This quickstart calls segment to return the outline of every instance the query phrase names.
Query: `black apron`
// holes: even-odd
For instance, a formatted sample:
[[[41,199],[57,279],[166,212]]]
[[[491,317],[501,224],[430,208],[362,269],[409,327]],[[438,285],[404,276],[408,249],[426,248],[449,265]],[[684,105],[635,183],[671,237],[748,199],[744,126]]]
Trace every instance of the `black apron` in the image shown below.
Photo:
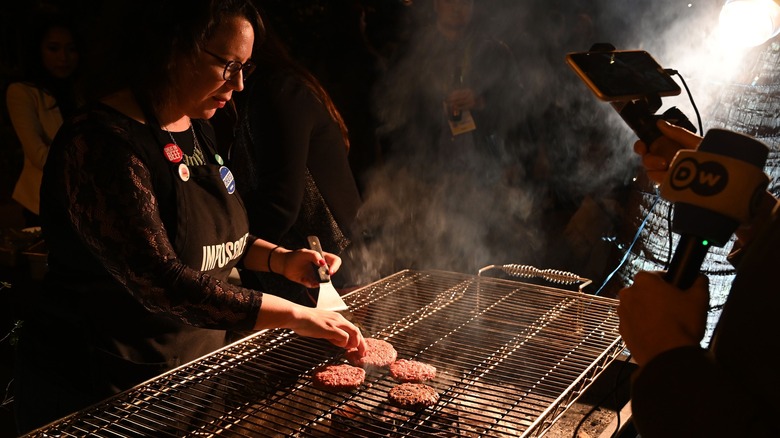
[[[236,192],[232,174],[228,168],[218,163],[216,152],[203,134],[198,136],[207,164],[197,166],[186,166],[183,161],[171,160],[166,153],[172,142],[165,132],[154,128],[156,123],[149,123],[159,143],[158,153],[166,159],[174,182],[176,194],[176,234],[170,238],[180,260],[193,270],[205,272],[224,282],[228,282],[228,276],[240,259],[248,234],[249,226],[243,202]],[[119,392],[171,369],[225,346],[227,337],[225,331],[194,327],[147,311],[136,302],[122,302],[133,299],[124,294],[113,296],[117,302],[98,305],[128,309],[126,316],[111,315],[112,321],[100,321],[99,326],[108,327],[113,336],[106,352],[98,346],[92,350],[92,362],[98,365],[94,371],[97,385],[110,384],[109,392]],[[92,311],[91,315],[99,315],[100,311]],[[100,342],[106,342],[105,336]]]
[[[248,237],[248,222],[243,202],[235,191],[235,182],[229,169],[221,164],[215,150],[204,135],[199,135],[199,141],[207,163],[203,165],[191,166],[168,159],[175,186],[176,198],[177,224],[175,236],[171,240],[178,257],[190,268],[207,273],[211,276],[226,282],[231,271],[238,263]],[[225,331],[198,328],[182,324],[168,325],[167,321],[159,322],[157,316],[149,314],[151,326],[161,325],[164,329],[142,341],[150,351],[148,364],[153,365],[161,358],[165,361],[159,364],[164,371],[200,357],[225,345]],[[157,129],[155,134],[160,142],[160,153],[165,156],[164,148],[171,144],[171,139],[163,137],[165,133]],[[136,355],[134,362],[139,362]]]
[[[91,298],[62,304],[85,316],[82,328],[76,325],[65,328],[44,319],[29,322],[24,328],[37,342],[19,342],[17,352],[32,366],[16,370],[19,389],[17,421],[21,431],[37,427],[113,395],[220,348],[226,344],[226,332],[189,326],[173,319],[151,313],[121,289],[108,291],[106,281],[98,279],[93,283],[83,282],[79,293]],[[225,281],[238,262],[248,237],[248,220],[243,202],[236,192],[231,172],[221,164],[213,146],[200,131],[200,122],[192,121],[199,132],[198,140],[207,161],[206,165],[188,167],[185,172],[179,164],[167,158],[165,147],[172,141],[151,124],[144,129],[151,129],[158,144],[156,150],[137,151],[143,155],[158,153],[158,158],[167,161],[175,186],[177,223],[175,236],[170,236],[178,257],[189,267]],[[36,393],[50,399],[45,406],[39,406]],[[191,415],[181,421],[193,427]]]
[[[165,159],[171,173],[176,195],[176,236],[169,236],[178,258],[190,268],[226,282],[231,271],[238,263],[248,237],[248,220],[243,202],[236,192],[232,174],[228,168],[217,162],[217,153],[204,134],[198,136],[206,161],[205,165],[187,166],[180,161],[168,159],[167,152],[172,144],[171,138],[158,128],[153,118],[147,116],[149,127],[158,141],[158,148],[152,151]],[[97,326],[109,329],[112,338],[107,339],[105,332],[99,343],[108,343],[105,350],[98,345],[93,350],[93,363],[104,364],[93,371],[97,375],[96,384],[110,384],[109,391],[118,392],[223,347],[226,343],[226,332],[222,330],[205,329],[192,326],[149,312],[126,294],[110,294],[106,301],[88,304],[112,308],[129,309],[121,315],[102,313],[99,308],[90,312],[93,319],[105,316],[112,319],[98,321]],[[199,122],[193,120],[194,126],[199,127]]]

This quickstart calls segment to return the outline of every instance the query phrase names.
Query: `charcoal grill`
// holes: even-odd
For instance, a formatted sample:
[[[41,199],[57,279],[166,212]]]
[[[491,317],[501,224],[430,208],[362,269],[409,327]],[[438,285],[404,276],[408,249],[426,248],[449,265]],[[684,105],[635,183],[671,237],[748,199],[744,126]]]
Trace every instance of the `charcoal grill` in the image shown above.
[[[101,403],[34,431],[27,436],[154,437],[174,436],[257,437],[431,436],[476,437],[541,437],[624,347],[618,333],[617,300],[512,280],[439,271],[404,270],[343,296],[351,311],[350,318],[364,330],[364,334],[391,342],[401,358],[414,359],[436,366],[439,374],[430,384],[441,394],[437,405],[414,413],[388,405],[387,392],[397,384],[386,370],[369,370],[365,384],[356,391],[336,393],[316,389],[309,380],[314,369],[325,364],[344,362],[344,350],[320,340],[299,337],[286,329],[257,332],[213,353],[146,382]]]

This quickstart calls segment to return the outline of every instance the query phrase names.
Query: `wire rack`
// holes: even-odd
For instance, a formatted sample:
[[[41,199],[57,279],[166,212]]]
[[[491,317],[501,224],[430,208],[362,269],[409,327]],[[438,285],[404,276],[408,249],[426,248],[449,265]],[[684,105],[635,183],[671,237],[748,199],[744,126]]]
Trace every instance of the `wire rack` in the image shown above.
[[[405,411],[387,403],[387,392],[397,384],[385,369],[370,369],[361,388],[348,392],[328,392],[315,388],[310,381],[313,370],[325,364],[345,362],[343,350],[319,339],[303,338],[283,329],[255,333],[222,349],[27,435],[41,437],[59,436],[122,437],[209,436],[242,437],[396,436],[521,437],[541,436],[622,350],[614,299],[514,281],[446,272],[405,270],[343,296],[350,309],[348,315],[368,336],[390,341],[402,358],[419,360],[437,367],[437,377],[428,383],[440,396],[438,404],[419,411]]]

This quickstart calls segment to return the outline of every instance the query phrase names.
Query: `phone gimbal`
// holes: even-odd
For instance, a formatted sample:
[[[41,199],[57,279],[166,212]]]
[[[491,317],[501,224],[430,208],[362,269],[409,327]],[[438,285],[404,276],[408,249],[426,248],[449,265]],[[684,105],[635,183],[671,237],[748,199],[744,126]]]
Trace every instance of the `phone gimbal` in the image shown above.
[[[661,114],[655,114],[661,108],[661,97],[657,94],[651,94],[638,99],[623,101],[615,101],[609,102],[627,124],[648,147],[661,135],[656,125],[657,121],[662,119],[695,133],[697,130],[684,113],[676,107],[671,107]],[[606,43],[597,43],[592,46],[589,51],[615,51],[616,49],[613,45]]]

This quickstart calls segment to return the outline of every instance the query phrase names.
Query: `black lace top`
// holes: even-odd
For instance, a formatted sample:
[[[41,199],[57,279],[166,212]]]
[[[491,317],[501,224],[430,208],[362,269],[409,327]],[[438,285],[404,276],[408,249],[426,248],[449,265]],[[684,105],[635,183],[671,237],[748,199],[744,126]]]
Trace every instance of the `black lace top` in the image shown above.
[[[112,330],[129,336],[139,330],[138,317],[163,330],[167,324],[185,324],[203,328],[247,330],[254,326],[262,300],[262,293],[233,285],[188,267],[177,258],[169,236],[176,236],[176,211],[174,173],[162,154],[159,142],[150,128],[104,105],[98,105],[82,113],[62,127],[53,144],[46,164],[41,201],[43,234],[49,253],[44,302],[35,304],[49,309],[55,317],[95,328]],[[213,144],[213,133],[207,122],[192,121],[201,139]],[[247,243],[247,249],[255,241],[253,236]]]

